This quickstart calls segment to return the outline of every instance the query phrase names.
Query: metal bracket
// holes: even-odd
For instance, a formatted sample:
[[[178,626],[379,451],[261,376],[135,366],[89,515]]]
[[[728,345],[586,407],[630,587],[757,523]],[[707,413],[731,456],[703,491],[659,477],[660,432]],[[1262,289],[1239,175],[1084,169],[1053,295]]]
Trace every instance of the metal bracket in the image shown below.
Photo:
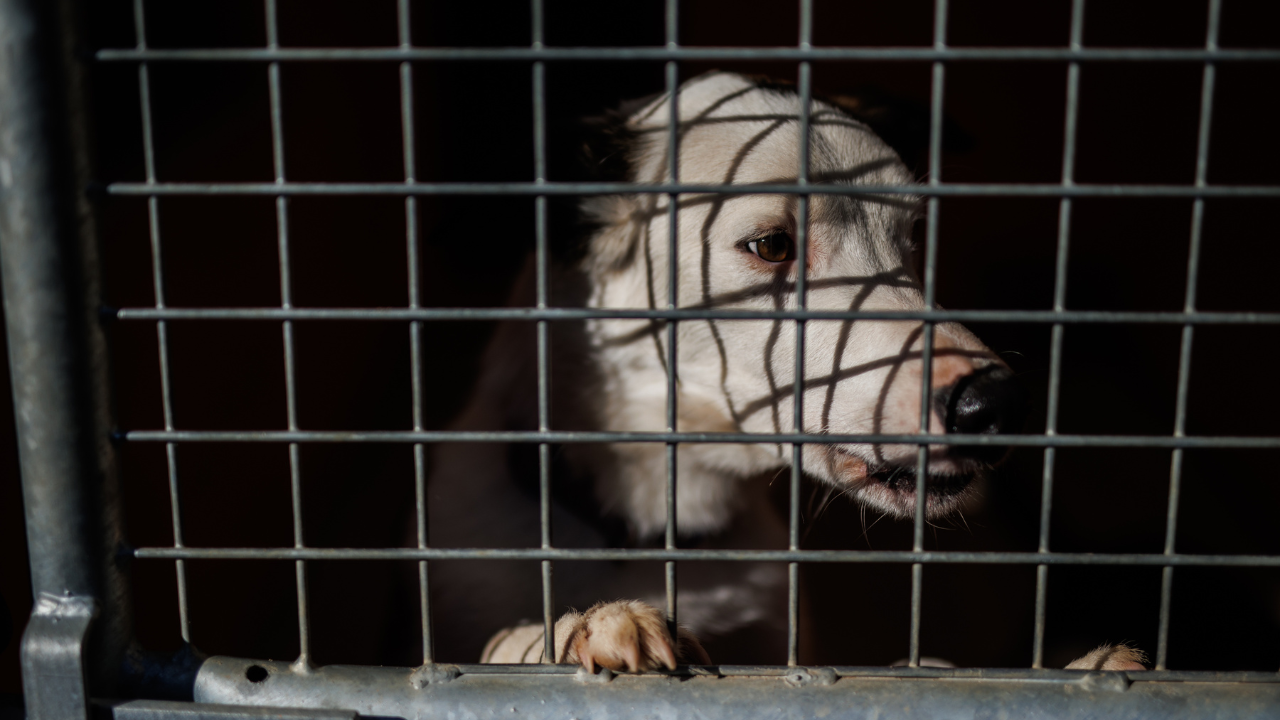
[[[89,711],[85,658],[88,633],[99,608],[92,597],[71,595],[63,596],[41,593],[37,599],[23,637],[21,649],[21,666],[27,718],[31,720],[87,720]]]
[[[838,678],[834,669],[829,667],[820,667],[808,668],[800,667],[789,671],[784,677],[784,682],[793,687],[818,686],[826,686],[834,684]]]
[[[615,675],[608,667],[602,667],[595,673],[588,671],[586,667],[581,667],[575,672],[574,677],[578,682],[592,684],[606,684],[610,682],[614,679]]]
[[[1089,690],[1099,692],[1124,692],[1128,690],[1132,683],[1131,679],[1125,672],[1103,671],[1088,672],[1079,682],[1081,686]]]
[[[410,676],[410,683],[416,689],[421,689],[429,685],[437,685],[450,682],[460,676],[460,670],[457,665],[430,663],[415,669]]]

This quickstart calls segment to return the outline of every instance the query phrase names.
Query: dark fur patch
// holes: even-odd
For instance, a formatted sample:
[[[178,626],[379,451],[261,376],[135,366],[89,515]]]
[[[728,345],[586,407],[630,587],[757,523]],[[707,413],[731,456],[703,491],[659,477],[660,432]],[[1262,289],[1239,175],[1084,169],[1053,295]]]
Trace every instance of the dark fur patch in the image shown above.
[[[557,180],[583,182],[626,182],[632,180],[631,156],[637,136],[626,125],[629,118],[660,95],[655,94],[642,98],[624,101],[614,108],[597,115],[582,118],[554,130],[551,140],[553,177]],[[548,200],[549,243],[554,258],[567,265],[575,264],[584,257],[590,238],[601,229],[599,223],[584,217],[580,210],[581,198],[570,196],[554,196]]]
[[[576,474],[559,446],[553,445],[551,449],[551,487],[552,497],[556,505],[567,511],[584,524],[598,532],[607,547],[625,547],[631,540],[629,531],[624,520],[615,514],[607,513],[591,490],[589,478]],[[526,497],[535,500],[539,498],[540,488],[538,445],[528,443],[513,443],[507,446],[507,467],[514,484]]]

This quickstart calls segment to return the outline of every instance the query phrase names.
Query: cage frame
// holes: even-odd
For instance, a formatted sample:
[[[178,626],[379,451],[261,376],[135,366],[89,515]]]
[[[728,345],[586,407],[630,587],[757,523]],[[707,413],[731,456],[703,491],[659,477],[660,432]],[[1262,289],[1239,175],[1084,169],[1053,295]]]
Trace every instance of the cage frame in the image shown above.
[[[933,46],[926,48],[813,48],[813,0],[800,0],[799,42],[790,48],[694,48],[678,44],[679,0],[664,0],[666,44],[656,48],[545,48],[543,0],[531,0],[532,31],[529,48],[416,48],[409,30],[409,1],[397,0],[398,45],[390,48],[281,48],[275,0],[265,0],[266,48],[176,50],[148,48],[143,1],[133,0],[136,47],[97,49],[91,62],[137,65],[146,181],[107,183],[101,193],[147,198],[155,307],[106,308],[100,300],[92,206],[86,69],[75,49],[82,12],[73,1],[0,0],[0,123],[15,129],[0,135],[0,250],[35,606],[21,647],[27,714],[35,720],[78,720],[105,709],[121,720],[260,717],[337,718],[529,711],[547,715],[623,712],[800,715],[830,711],[849,717],[903,714],[908,704],[931,717],[998,707],[1012,715],[1048,710],[1067,718],[1159,714],[1169,717],[1262,717],[1280,707],[1280,676],[1271,673],[1175,671],[1166,668],[1173,571],[1178,566],[1278,567],[1280,555],[1179,555],[1175,546],[1183,454],[1186,448],[1280,448],[1280,437],[1188,437],[1185,424],[1194,328],[1198,325],[1278,326],[1280,313],[1197,311],[1196,294],[1205,198],[1280,198],[1280,187],[1207,184],[1216,64],[1280,61],[1280,50],[1222,50],[1216,43],[1223,0],[1210,0],[1205,49],[1101,49],[1082,46],[1085,0],[1073,0],[1068,48],[952,48],[946,42],[948,0],[935,0]],[[523,559],[541,563],[545,654],[553,658],[554,563],[581,560],[651,560],[665,563],[668,621],[675,623],[677,561],[768,561],[788,564],[787,666],[690,668],[641,676],[590,675],[567,666],[444,665],[432,653],[429,562],[441,559]],[[678,107],[669,102],[668,177],[664,183],[568,183],[547,180],[545,64],[589,60],[663,60],[668,98],[677,96],[680,60],[795,60],[798,70],[800,166],[795,183],[727,186],[682,183],[678,171]],[[956,321],[1037,323],[1051,325],[1049,412],[1044,435],[1000,436],[869,434],[806,434],[802,420],[805,323],[836,318],[923,322],[923,363],[931,363],[934,323]],[[798,539],[802,445],[834,442],[917,444],[919,466],[927,464],[927,444],[1006,445],[1044,448],[1039,546],[1036,552],[942,552],[923,549],[925,474],[919,473],[911,551],[802,550]],[[932,71],[928,183],[908,186],[833,186],[810,178],[807,154],[812,61],[903,60],[929,63]],[[944,183],[941,170],[942,109],[947,63],[981,60],[1066,61],[1068,72],[1062,177],[1058,184]],[[1204,65],[1193,185],[1077,184],[1074,179],[1080,64],[1090,62],[1178,62]],[[338,61],[398,62],[404,151],[403,183],[298,183],[286,178],[280,65]],[[531,66],[535,179],[524,183],[432,183],[417,180],[413,107],[414,62],[518,62]],[[158,62],[251,62],[265,65],[269,92],[274,181],[267,183],[176,183],[157,178],[151,115],[149,66]],[[797,309],[768,311],[681,308],[675,303],[677,198],[685,193],[797,195]],[[805,308],[807,211],[811,195],[913,194],[928,198],[923,285],[926,310],[826,312]],[[666,308],[626,310],[552,307],[548,300],[548,197],[624,193],[666,195],[671,257]],[[1081,197],[1178,197],[1194,201],[1183,312],[1069,311],[1065,301],[1072,201]],[[1053,308],[1049,310],[947,311],[935,309],[939,199],[952,196],[1053,197],[1060,199]],[[793,431],[760,435],[677,431],[677,323],[695,319],[774,319],[794,321],[797,349]],[[410,292],[406,308],[296,308],[291,301],[288,198],[302,195],[384,195],[404,198]],[[1081,323],[1173,324],[1182,327],[1174,429],[1170,436],[1060,435],[1056,423],[1064,327]],[[666,427],[664,432],[569,432],[550,428],[549,323],[592,318],[647,319],[664,322],[668,373]],[[536,304],[531,308],[428,308],[420,304],[418,197],[461,194],[532,196],[535,202]],[[193,309],[165,303],[159,204],[162,197],[212,195],[275,197],[281,296],[279,307]],[[537,324],[538,430],[503,432],[427,431],[423,425],[421,323],[456,320],[516,320]],[[338,432],[304,430],[297,423],[293,323],[330,320],[405,323],[411,332],[412,431]],[[285,361],[287,429],[282,431],[195,431],[178,429],[171,398],[168,323],[213,320],[280,322]],[[1054,553],[1048,545],[1055,453],[1058,447],[1147,447],[1170,449],[1170,488],[1163,553]],[[666,531],[662,549],[563,549],[552,543],[550,478],[552,443],[650,442],[667,448]],[[1051,564],[1162,567],[1156,670],[1140,673],[1051,671],[1042,667],[1048,574]],[[791,444],[789,543],[787,550],[699,550],[678,548],[676,534],[676,449],[680,443]],[[540,548],[496,550],[431,548],[426,527],[426,445],[443,441],[532,443],[539,445]],[[418,564],[423,663],[419,668],[315,667],[311,664],[306,569],[311,560],[408,560]],[[1034,644],[1028,669],[943,669],[920,667],[920,610],[926,564],[1017,564],[1037,567]],[[302,521],[302,443],[405,443],[413,445],[417,547],[394,549],[308,548]],[[913,568],[907,668],[799,667],[798,570],[801,562],[900,563]],[[183,443],[265,442],[288,445],[294,543],[292,548],[192,548],[183,543],[177,457]],[[301,652],[293,663],[199,656],[192,651],[185,562],[212,558],[294,562]],[[111,429],[104,322],[156,324],[164,423],[162,430]],[[165,445],[174,542],[171,547],[130,548],[123,544],[113,443],[160,443]],[[118,557],[175,562],[183,650],[171,657],[143,655],[132,647],[128,597]],[[928,432],[929,373],[922,387],[922,433]],[[196,702],[164,701],[186,693]]]

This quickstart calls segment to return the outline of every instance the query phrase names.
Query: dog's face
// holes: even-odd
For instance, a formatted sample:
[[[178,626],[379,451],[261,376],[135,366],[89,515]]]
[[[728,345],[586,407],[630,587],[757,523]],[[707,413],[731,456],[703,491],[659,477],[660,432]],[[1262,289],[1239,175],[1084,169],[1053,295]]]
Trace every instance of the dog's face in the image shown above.
[[[798,197],[782,195],[682,195],[678,207],[678,307],[796,309]],[[808,321],[805,335],[803,421],[805,432],[911,434],[921,432],[922,333],[919,321]],[[716,320],[680,322],[677,347],[682,430],[789,432],[794,429],[795,322]],[[807,306],[815,310],[908,310],[924,308],[920,281],[912,267],[911,229],[920,203],[912,197],[813,195],[809,204]],[[799,150],[799,99],[793,92],[762,87],[742,76],[717,72],[691,80],[679,92],[679,181],[712,184],[790,183],[797,178]],[[603,227],[593,238],[585,267],[592,284],[591,304],[600,307],[666,307],[668,302],[669,232],[666,195],[592,199],[585,207]],[[1021,423],[1021,396],[1010,384],[1008,370],[973,334],[955,323],[936,325],[929,432],[1009,432]],[[804,446],[804,470],[873,506],[901,516],[914,512],[917,445],[844,444]],[[904,185],[914,181],[895,153],[867,128],[831,106],[816,101],[811,105],[810,176],[812,183]],[[592,322],[589,330],[598,352],[625,373],[623,393],[659,408],[665,399],[665,329],[640,321]],[[995,460],[987,451],[930,445],[927,512],[935,517],[960,505],[972,480]],[[667,182],[668,101],[664,96],[629,117],[631,179],[640,182]],[[790,460],[790,448],[760,447],[744,453],[740,447],[716,456],[727,469],[755,472]],[[618,417],[614,425],[635,427],[635,419]]]

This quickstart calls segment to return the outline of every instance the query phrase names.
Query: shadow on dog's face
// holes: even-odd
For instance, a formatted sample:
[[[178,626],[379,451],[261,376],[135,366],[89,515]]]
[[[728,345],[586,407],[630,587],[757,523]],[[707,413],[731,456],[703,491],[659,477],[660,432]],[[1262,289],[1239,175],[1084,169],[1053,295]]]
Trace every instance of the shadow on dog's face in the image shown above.
[[[923,401],[925,327],[918,321],[866,320],[808,320],[798,341],[795,320],[734,320],[681,321],[677,339],[680,405],[700,408],[699,413],[681,413],[681,429],[779,433],[795,431],[836,435],[999,434],[1020,430],[1027,404],[1006,366],[967,329],[951,322],[934,325],[928,400]],[[907,311],[925,309],[921,282],[911,265],[911,228],[921,206],[917,197],[889,192],[876,194],[814,194],[807,200],[783,194],[679,195],[675,286],[678,308],[779,310],[798,309],[799,243],[804,243],[807,309],[831,311]],[[799,99],[794,93],[729,73],[711,73],[685,83],[679,94],[679,182],[743,185],[796,182],[799,162]],[[583,208],[598,227],[583,266],[591,282],[591,306],[616,308],[659,308],[668,306],[671,259],[668,196],[655,194],[593,198]],[[803,446],[804,471],[885,512],[906,516],[914,513],[919,445],[910,444],[840,443]],[[894,151],[863,124],[817,100],[811,106],[810,181],[817,185],[904,186],[914,181]],[[666,396],[666,331],[649,321],[605,320],[592,323],[588,331],[602,358],[627,372],[628,393],[637,397]],[[1005,448],[929,444],[926,514],[940,516],[963,505],[972,481],[1001,458]],[[666,183],[669,105],[665,96],[632,113],[626,121],[631,181]],[[789,462],[789,446],[753,446],[738,462],[746,473]],[[796,415],[796,366],[803,359],[802,417]]]

